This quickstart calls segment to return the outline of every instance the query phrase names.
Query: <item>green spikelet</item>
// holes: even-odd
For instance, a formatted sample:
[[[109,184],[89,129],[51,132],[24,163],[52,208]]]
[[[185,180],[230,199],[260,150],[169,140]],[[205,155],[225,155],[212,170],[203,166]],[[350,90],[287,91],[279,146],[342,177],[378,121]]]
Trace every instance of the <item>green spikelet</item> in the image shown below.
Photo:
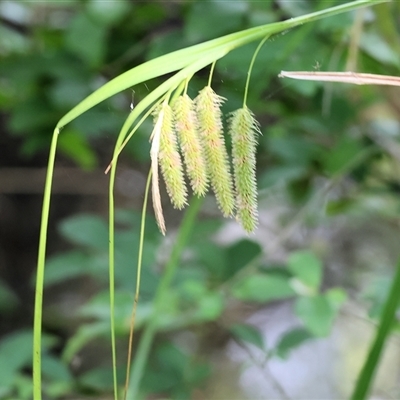
[[[207,190],[207,176],[204,156],[197,130],[198,124],[196,114],[194,110],[194,102],[187,94],[180,96],[174,101],[172,108],[175,122],[175,128],[177,133],[185,164],[187,174],[189,178],[194,194],[201,196],[205,194]]]
[[[229,122],[229,132],[232,138],[232,153],[236,194],[236,198],[237,218],[243,227],[248,232],[252,232],[256,227],[258,222],[257,199],[256,170],[256,148],[257,142],[256,135],[260,133],[259,126],[252,113],[246,106],[232,113]]]
[[[164,117],[162,123],[160,137],[160,143],[158,159],[161,170],[171,202],[175,208],[182,209],[186,204],[187,193],[182,166],[181,158],[177,148],[176,136],[173,128],[172,109],[168,104],[163,104]]]
[[[228,155],[226,149],[223,135],[222,116],[220,108],[224,99],[216,94],[209,86],[201,90],[195,100],[199,126],[199,132],[203,145],[209,178],[219,206],[225,216],[232,216],[234,209],[233,185],[230,171]]]

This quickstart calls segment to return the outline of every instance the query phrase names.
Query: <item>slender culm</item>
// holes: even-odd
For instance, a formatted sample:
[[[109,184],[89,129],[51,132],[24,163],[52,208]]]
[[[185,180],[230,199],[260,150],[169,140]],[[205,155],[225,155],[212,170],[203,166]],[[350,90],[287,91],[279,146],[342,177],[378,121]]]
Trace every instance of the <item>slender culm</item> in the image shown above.
[[[162,108],[164,112],[164,116],[161,128],[160,139],[160,144],[158,158],[160,167],[166,186],[167,191],[173,206],[178,209],[182,209],[186,205],[187,191],[183,171],[181,159],[177,146],[176,135],[173,126],[172,110],[169,104],[164,104]]]
[[[198,125],[196,113],[194,109],[194,102],[186,93],[176,99],[172,106],[175,126],[188,177],[194,194],[201,196],[205,195],[207,188],[207,180],[206,165],[204,157],[203,150],[198,133]]]
[[[256,171],[256,149],[257,141],[256,136],[260,133],[258,124],[253,114],[246,106],[232,113],[229,119],[229,132],[232,138],[232,152],[236,198],[237,219],[248,233],[252,232],[256,228],[258,221],[257,196]]]
[[[228,156],[223,135],[222,114],[220,109],[224,99],[216,94],[211,87],[208,86],[201,90],[195,100],[198,120],[200,137],[203,145],[206,162],[207,172],[218,204],[225,217],[233,215],[235,204],[233,194],[233,187]]]

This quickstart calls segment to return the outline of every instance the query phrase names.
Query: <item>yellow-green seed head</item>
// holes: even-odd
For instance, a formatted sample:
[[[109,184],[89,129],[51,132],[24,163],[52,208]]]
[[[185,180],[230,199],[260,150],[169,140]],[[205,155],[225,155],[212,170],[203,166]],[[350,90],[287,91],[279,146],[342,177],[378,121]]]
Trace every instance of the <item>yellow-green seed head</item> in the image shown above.
[[[188,177],[194,194],[201,196],[205,194],[207,190],[207,179],[206,166],[202,147],[197,130],[198,126],[197,117],[194,108],[194,102],[187,94],[177,97],[172,106],[176,130]]]
[[[258,221],[257,198],[256,169],[256,149],[257,141],[256,136],[260,133],[258,124],[253,114],[246,106],[232,113],[229,120],[229,132],[232,138],[232,153],[236,194],[236,198],[237,218],[243,227],[248,232],[252,232],[256,228]]]
[[[160,144],[158,158],[160,167],[166,186],[167,192],[174,207],[181,210],[186,204],[187,192],[184,177],[181,159],[177,146],[176,135],[173,127],[172,110],[168,104],[164,104],[162,108],[164,112],[164,116],[161,128],[160,139]]]
[[[235,204],[233,194],[233,187],[228,156],[223,135],[222,114],[220,109],[224,99],[216,94],[209,86],[201,90],[195,100],[198,120],[200,137],[203,144],[204,152],[207,165],[207,170],[212,187],[218,204],[225,217],[233,215]]]

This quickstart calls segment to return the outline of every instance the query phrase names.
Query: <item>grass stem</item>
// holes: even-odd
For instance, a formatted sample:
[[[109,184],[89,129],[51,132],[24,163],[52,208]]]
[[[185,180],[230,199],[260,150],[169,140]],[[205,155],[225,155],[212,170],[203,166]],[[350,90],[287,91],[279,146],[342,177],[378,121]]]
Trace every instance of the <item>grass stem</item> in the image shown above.
[[[396,315],[396,311],[400,301],[400,261],[399,259],[389,293],[383,309],[381,320],[374,340],[372,344],[365,362],[357,380],[356,386],[350,400],[362,400],[367,399],[369,393],[378,367],[380,358],[385,345],[387,343],[391,329],[395,320]]]
[[[201,198],[194,197],[190,205],[187,209],[184,217],[179,229],[175,244],[161,280],[154,298],[154,310],[149,322],[145,327],[139,342],[138,348],[133,365],[127,396],[128,399],[138,399],[140,384],[147,362],[153,340],[157,332],[158,315],[163,307],[164,298],[168,291],[179,264],[179,260],[183,250],[187,243],[194,226],[195,221],[201,206],[202,202]]]

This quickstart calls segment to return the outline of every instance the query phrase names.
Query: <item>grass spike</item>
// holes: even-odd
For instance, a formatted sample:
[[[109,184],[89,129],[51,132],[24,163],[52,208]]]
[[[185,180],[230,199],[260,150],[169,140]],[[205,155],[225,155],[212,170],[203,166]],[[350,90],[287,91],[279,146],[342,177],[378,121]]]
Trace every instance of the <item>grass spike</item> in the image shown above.
[[[234,209],[233,187],[228,155],[225,146],[223,131],[221,106],[225,98],[217,95],[210,86],[207,86],[201,90],[195,100],[197,113],[199,124],[199,132],[203,145],[209,178],[219,206],[225,217],[233,215]]]
[[[257,142],[256,135],[260,133],[258,122],[254,119],[254,114],[245,106],[237,110],[232,113],[229,119],[229,132],[232,138],[232,152],[236,198],[237,219],[248,233],[252,232],[256,228],[258,221],[257,198],[256,167],[256,148]]]
[[[184,208],[187,203],[187,191],[185,182],[181,157],[177,147],[176,133],[173,126],[173,116],[171,106],[165,101],[162,107],[163,113],[163,120],[161,125],[159,150],[158,159],[160,167],[166,186],[166,188],[172,204],[175,208],[180,209]]]
[[[174,101],[172,106],[176,131],[177,133],[188,177],[194,194],[201,196],[205,195],[208,185],[206,167],[203,150],[198,133],[198,123],[193,100],[186,94],[180,96]]]

